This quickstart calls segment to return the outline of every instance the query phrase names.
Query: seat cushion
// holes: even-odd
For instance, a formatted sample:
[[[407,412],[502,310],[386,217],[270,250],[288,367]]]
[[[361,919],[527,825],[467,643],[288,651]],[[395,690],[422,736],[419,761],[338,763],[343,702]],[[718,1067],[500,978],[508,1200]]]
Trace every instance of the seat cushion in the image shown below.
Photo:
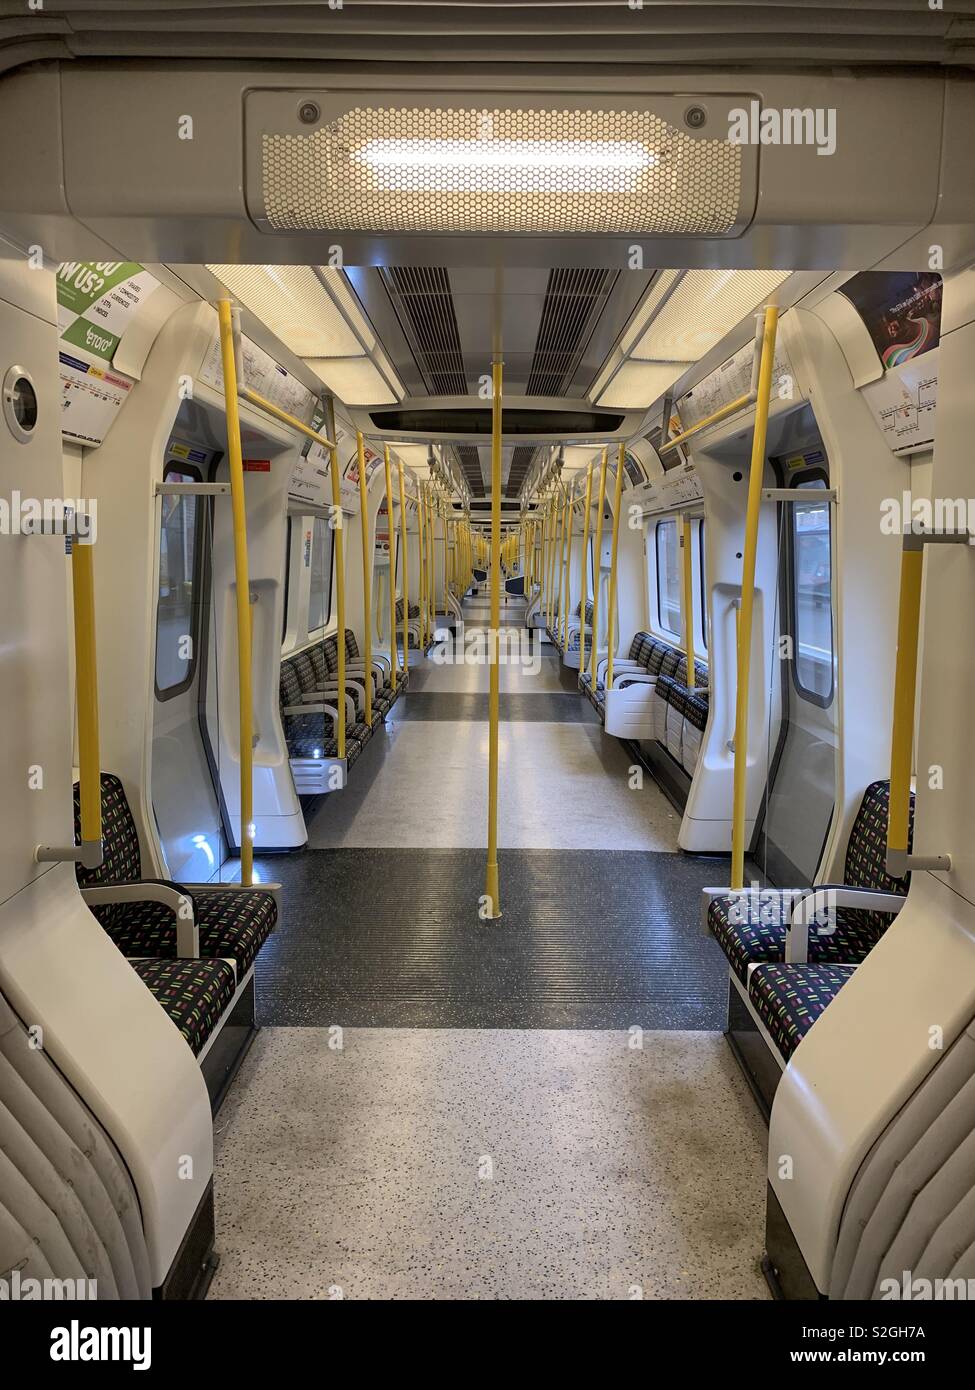
[[[827,964],[807,964],[793,965],[763,964],[752,972],[749,983],[749,998],[766,1027],[782,1056],[788,1060],[811,1027],[837,995],[856,967]]]
[[[758,963],[784,962],[785,954],[786,923],[792,906],[786,893],[779,893],[772,889],[762,889],[758,902],[724,896],[712,898],[708,910],[708,925],[721,946],[731,967],[742,982],[747,982],[747,966]],[[861,919],[874,914],[864,914],[855,910],[839,908],[836,912],[836,929],[829,934],[817,932],[815,925],[810,925],[808,937],[808,958],[810,962],[859,963],[864,959],[878,939],[878,933],[872,924],[864,925]]]
[[[235,990],[234,974],[230,965],[224,960],[143,959],[132,961],[133,969],[163,1008],[196,1055],[201,1052],[233,997]]]
[[[237,979],[242,979],[253,963],[258,952],[275,926],[277,915],[275,899],[271,893],[257,889],[206,892],[194,895],[195,914],[199,932],[200,956],[206,958],[217,958],[236,961]],[[165,904],[147,901],[122,904],[120,913],[104,926],[116,946],[127,957],[176,958],[176,925],[173,913]],[[101,909],[97,907],[93,910],[100,921]]]

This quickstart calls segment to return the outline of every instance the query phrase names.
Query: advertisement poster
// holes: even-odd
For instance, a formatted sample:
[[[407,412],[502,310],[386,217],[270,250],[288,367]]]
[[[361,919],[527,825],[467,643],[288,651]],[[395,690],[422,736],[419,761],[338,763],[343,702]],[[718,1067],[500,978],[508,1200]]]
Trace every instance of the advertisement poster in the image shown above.
[[[62,434],[86,444],[98,445],[102,443],[119,410],[127,397],[133,383],[126,377],[62,351],[59,355],[59,367],[62,389]]]
[[[934,272],[861,272],[843,285],[839,291],[854,305],[870,334],[885,370],[896,367],[937,347],[940,340],[942,277]]]
[[[111,362],[126,330],[139,308],[161,283],[138,263],[120,263],[64,262],[59,265],[56,275],[59,325],[62,343],[79,348],[104,361]]]

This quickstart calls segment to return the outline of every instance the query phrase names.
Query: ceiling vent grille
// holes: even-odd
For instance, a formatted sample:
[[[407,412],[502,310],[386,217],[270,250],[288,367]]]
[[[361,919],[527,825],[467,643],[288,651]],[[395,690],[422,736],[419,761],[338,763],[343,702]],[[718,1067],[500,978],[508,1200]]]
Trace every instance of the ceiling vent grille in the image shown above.
[[[473,497],[485,497],[485,491],[483,475],[480,461],[479,448],[475,445],[457,445],[455,449],[458,461],[470,488]]]
[[[430,394],[450,396],[467,394],[467,387],[463,356],[448,272],[442,267],[388,267],[379,271]]]
[[[522,445],[514,447],[504,495],[510,497],[517,497],[537,452],[537,446]]]
[[[557,268],[550,271],[526,393],[530,396],[559,396],[568,387],[620,272],[615,270]]]

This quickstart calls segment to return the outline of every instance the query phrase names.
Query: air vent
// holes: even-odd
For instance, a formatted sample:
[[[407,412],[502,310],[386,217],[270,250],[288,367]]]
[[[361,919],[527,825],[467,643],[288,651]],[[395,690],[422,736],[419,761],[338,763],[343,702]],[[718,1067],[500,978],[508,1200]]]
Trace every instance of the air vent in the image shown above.
[[[451,438],[468,435],[479,435],[489,440],[492,428],[492,413],[490,407],[443,406],[445,407],[381,409],[370,411],[370,419],[378,431],[394,436],[417,434],[426,439],[436,436]],[[608,412],[511,408],[503,412],[503,432],[506,437],[521,435],[538,439],[554,438],[560,440],[587,437],[599,438],[618,431],[626,418],[623,412]]]
[[[620,272],[615,270],[577,269],[560,268],[550,270],[533,359],[525,395],[559,397],[569,384]]]
[[[463,357],[447,269],[439,267],[391,267],[381,269],[380,274],[401,325],[415,357],[428,390],[431,395],[464,395],[467,391]]]
[[[514,448],[505,491],[507,497],[517,497],[537,452],[537,446],[528,446],[522,445]]]
[[[481,467],[478,447],[474,445],[459,445],[454,449],[458,460],[473,497],[485,497],[485,492],[483,474]]]

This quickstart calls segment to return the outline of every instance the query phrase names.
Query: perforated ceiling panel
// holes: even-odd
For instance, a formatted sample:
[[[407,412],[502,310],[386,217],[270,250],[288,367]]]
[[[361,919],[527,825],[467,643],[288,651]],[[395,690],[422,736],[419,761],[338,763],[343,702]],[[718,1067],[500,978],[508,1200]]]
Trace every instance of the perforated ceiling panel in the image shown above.
[[[737,227],[742,201],[742,147],[689,132],[645,109],[500,109],[357,106],[307,134],[269,133],[264,120],[260,138],[260,173],[264,218],[273,230],[654,235],[728,235]]]

